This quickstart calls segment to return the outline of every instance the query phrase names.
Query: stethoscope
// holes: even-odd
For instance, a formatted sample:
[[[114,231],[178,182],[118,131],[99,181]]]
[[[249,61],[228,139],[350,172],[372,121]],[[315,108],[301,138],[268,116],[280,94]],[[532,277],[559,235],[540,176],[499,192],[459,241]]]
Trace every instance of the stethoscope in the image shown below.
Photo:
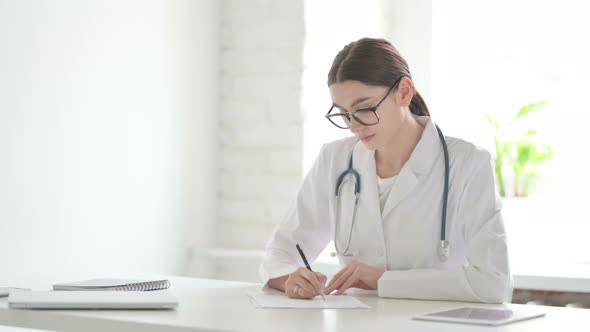
[[[353,167],[353,153],[351,153],[347,169],[337,178],[335,194],[336,198],[336,209],[335,213],[336,219],[334,242],[336,252],[332,253],[332,257],[339,256],[354,256],[354,253],[350,252],[351,239],[355,221],[356,209],[361,188],[360,175]],[[354,203],[350,228],[347,238],[344,250],[340,249],[337,239],[340,221],[339,219],[340,201],[340,191],[345,179],[350,174],[354,179]],[[441,221],[440,243],[437,252],[440,262],[444,262],[448,259],[450,252],[450,245],[446,238],[446,219],[449,190],[449,160],[447,143],[443,134],[439,127],[435,125],[443,148],[445,172],[444,173],[444,184],[442,201],[443,201]]]

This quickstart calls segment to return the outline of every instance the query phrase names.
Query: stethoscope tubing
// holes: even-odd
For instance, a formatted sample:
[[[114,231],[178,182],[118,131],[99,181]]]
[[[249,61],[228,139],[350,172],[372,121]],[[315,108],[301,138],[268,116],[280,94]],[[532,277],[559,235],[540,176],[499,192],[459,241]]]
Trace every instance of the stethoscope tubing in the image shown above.
[[[356,212],[356,208],[358,201],[361,186],[360,175],[353,167],[353,152],[351,152],[347,169],[339,175],[336,184],[335,197],[336,195],[335,214],[336,219],[334,244],[336,252],[331,256],[353,256],[349,253]],[[353,175],[355,182],[355,189],[354,193],[355,197],[351,223],[346,247],[344,251],[339,251],[337,237],[339,225],[340,195],[340,190],[345,178],[349,174]],[[440,128],[435,124],[436,129],[443,148],[444,160],[444,184],[442,202],[440,241],[440,246],[438,250],[440,260],[445,261],[449,255],[449,243],[446,237],[447,208],[448,204],[449,189],[450,167],[448,147],[444,136]]]
[[[446,240],[446,225],[447,211],[449,188],[449,183],[450,171],[449,158],[448,147],[446,143],[446,140],[440,128],[435,124],[443,149],[445,166],[444,182],[443,197],[443,201],[441,221],[441,242]]]

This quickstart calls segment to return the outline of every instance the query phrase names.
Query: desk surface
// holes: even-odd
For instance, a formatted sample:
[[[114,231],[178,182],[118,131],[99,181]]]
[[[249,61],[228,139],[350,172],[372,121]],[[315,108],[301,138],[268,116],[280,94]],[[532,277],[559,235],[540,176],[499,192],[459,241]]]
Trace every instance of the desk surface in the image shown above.
[[[557,331],[566,327],[568,331],[588,331],[590,324],[590,310],[586,309],[547,307],[538,307],[547,313],[546,317],[529,321],[525,321],[499,327],[491,327],[419,321],[409,319],[416,314],[460,306],[465,303],[451,302],[403,300],[377,298],[373,295],[358,295],[357,297],[371,307],[370,309],[260,309],[253,306],[246,294],[247,291],[258,289],[260,285],[247,283],[175,277],[171,279],[173,291],[180,301],[179,307],[175,310],[166,311],[124,310],[85,311],[81,310],[28,310],[8,309],[6,299],[0,300],[0,325],[7,325],[61,331],[113,332],[154,331],[275,331],[279,329],[283,332],[320,331],[403,331],[407,332],[444,331],[504,331],[508,332],[531,331]],[[508,307],[516,307],[520,305],[509,303]],[[489,307],[497,307],[498,305],[479,305]]]

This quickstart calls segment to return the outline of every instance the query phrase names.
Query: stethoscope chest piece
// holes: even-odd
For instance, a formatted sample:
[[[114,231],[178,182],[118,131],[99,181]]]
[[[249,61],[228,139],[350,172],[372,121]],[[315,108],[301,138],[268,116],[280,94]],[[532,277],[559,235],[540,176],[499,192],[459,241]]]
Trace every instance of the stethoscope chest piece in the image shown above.
[[[450,255],[450,246],[448,241],[444,240],[442,240],[441,242],[440,240],[440,245],[438,248],[438,255],[440,262],[444,262],[447,261]]]
[[[344,257],[354,257],[358,256],[358,251],[355,250],[350,253],[346,252],[345,253],[331,252],[330,255],[332,257],[339,257],[337,256]]]

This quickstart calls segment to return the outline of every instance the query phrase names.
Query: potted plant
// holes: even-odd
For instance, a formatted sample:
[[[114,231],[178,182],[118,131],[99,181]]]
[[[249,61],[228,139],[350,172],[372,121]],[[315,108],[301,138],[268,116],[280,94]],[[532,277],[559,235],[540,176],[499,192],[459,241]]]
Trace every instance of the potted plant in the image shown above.
[[[536,139],[537,131],[526,126],[523,122],[523,118],[535,111],[542,109],[546,106],[546,102],[538,102],[525,105],[519,109],[518,113],[507,123],[501,124],[498,118],[486,113],[487,121],[492,125],[494,132],[494,139],[496,151],[496,156],[494,162],[496,176],[501,197],[507,197],[505,169],[510,169],[514,178],[513,189],[513,197],[526,197],[529,195],[532,183],[538,178],[540,165],[553,157],[555,153],[550,145],[538,143]]]

